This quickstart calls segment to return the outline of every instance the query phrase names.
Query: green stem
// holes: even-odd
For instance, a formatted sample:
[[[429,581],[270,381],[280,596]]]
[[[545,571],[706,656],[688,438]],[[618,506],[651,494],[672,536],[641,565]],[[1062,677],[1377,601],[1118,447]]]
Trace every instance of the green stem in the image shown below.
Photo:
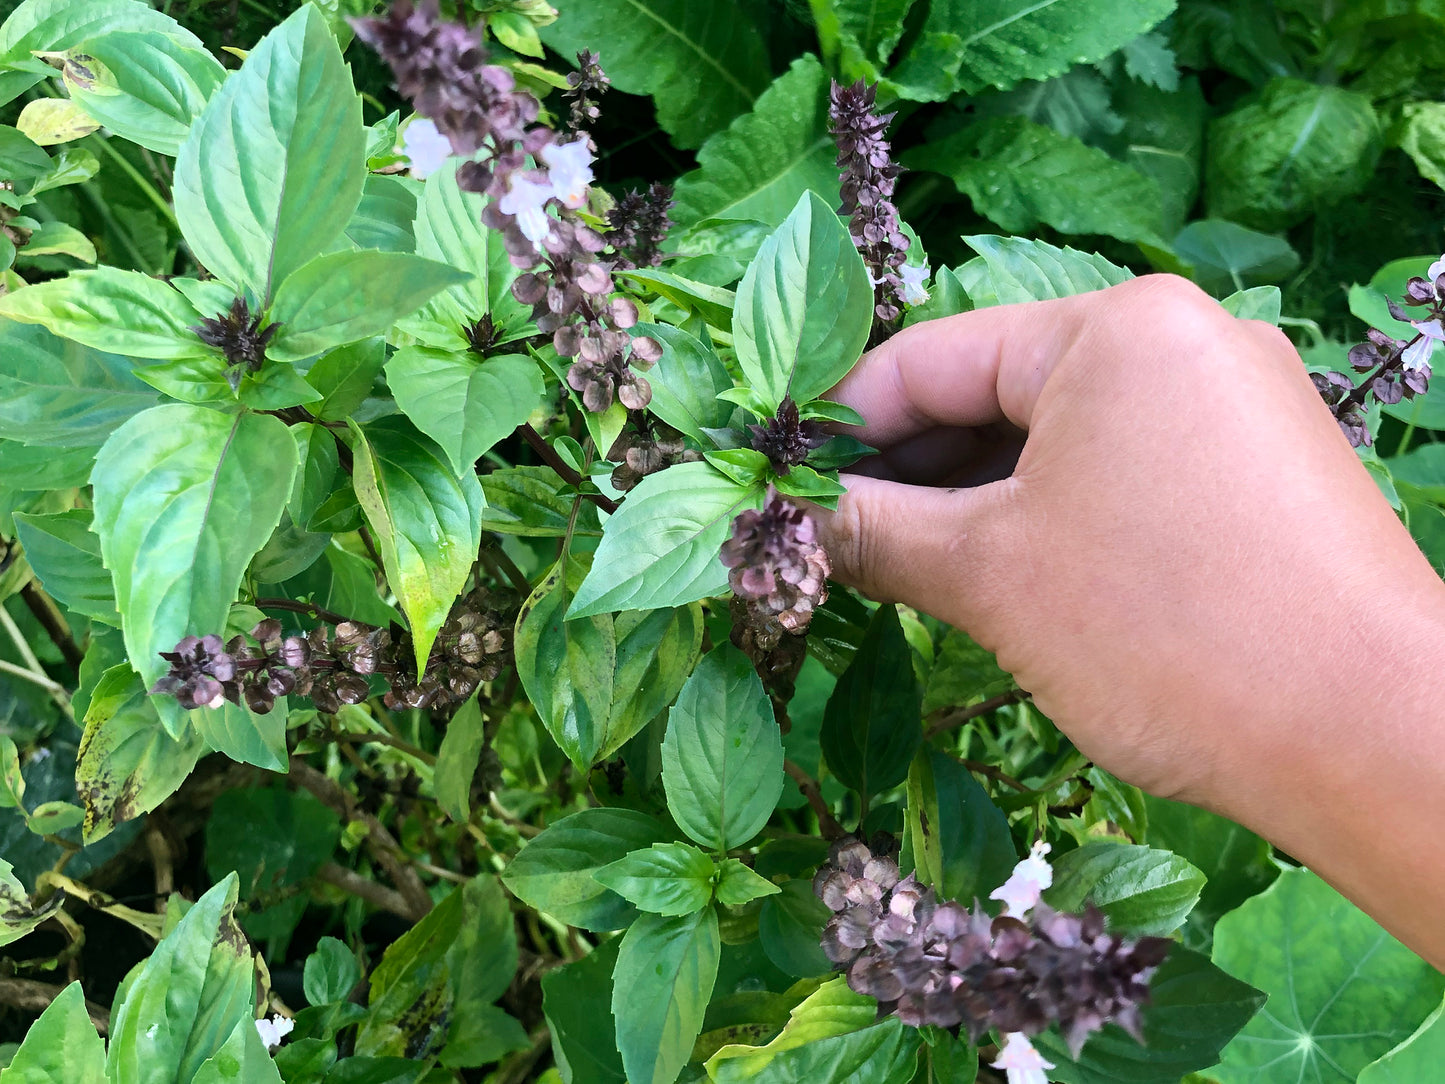
[[[172,225],[179,229],[179,223],[173,208],[160,194],[147,178],[129,161],[110,146],[108,140],[92,136],[90,141],[96,145],[129,176],[137,186]]]

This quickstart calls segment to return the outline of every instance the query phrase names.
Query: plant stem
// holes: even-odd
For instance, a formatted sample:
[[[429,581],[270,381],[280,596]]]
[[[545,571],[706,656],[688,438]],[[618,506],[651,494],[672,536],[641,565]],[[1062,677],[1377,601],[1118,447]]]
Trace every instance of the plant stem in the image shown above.
[[[93,908],[128,923],[155,941],[159,942],[165,916],[158,914],[150,914],[136,910],[120,903],[112,897],[53,870],[40,873],[36,882],[36,897],[43,895],[48,899],[51,893],[47,890],[57,888],[83,901]]]
[[[784,765],[786,772],[797,784],[800,790],[817,816],[821,833],[825,839],[834,840],[842,837],[845,833],[823,798],[818,783],[804,769],[790,760],[785,760]]]
[[[107,139],[93,136],[89,141],[96,145],[126,173],[147,198],[173,226],[179,229],[178,219],[173,209],[144,175],[131,163],[110,145]]]
[[[578,485],[584,481],[583,477],[562,459],[540,434],[529,423],[525,423],[516,430],[532,448],[541,459],[569,484]],[[617,510],[619,503],[601,494],[582,494],[582,496],[610,514]]]
[[[974,719],[992,712],[1000,708],[1028,699],[1031,694],[1016,688],[967,708],[946,715],[927,729],[926,736],[930,738],[962,726]]]
[[[340,744],[360,744],[375,743],[394,748],[431,766],[436,765],[437,757],[400,738],[388,734],[370,733],[333,733],[326,736],[331,740]]]
[[[14,642],[25,664],[24,668],[0,659],[0,669],[26,679],[46,690],[66,714],[73,720],[74,716],[68,691],[46,673],[31,649],[23,634],[2,604],[0,604],[0,627],[4,628]]]
[[[33,980],[14,978],[0,979],[0,1005],[15,1007],[31,1013],[43,1012],[65,989],[63,985],[45,983]],[[87,1000],[85,1006],[87,1014],[101,1036],[109,1034],[110,1015],[108,1010]]]
[[[334,624],[350,621],[351,619],[311,603],[294,601],[282,598],[261,597],[253,599],[253,604],[261,610],[272,609],[313,616],[322,621]]]
[[[84,655],[75,642],[63,617],[51,599],[39,591],[33,582],[21,589],[21,598],[62,654],[69,665],[78,668],[83,660]]]
[[[508,580],[525,600],[532,592],[531,583],[501,546],[487,540],[479,552],[479,559],[496,578]]]

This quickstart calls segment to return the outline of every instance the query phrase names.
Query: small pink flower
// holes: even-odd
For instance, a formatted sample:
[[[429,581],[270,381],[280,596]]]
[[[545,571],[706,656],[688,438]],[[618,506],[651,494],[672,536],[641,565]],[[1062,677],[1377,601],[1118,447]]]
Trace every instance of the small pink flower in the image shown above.
[[[1046,1062],[1023,1033],[1014,1032],[1006,1034],[1004,1044],[996,1061],[990,1067],[1006,1070],[1008,1084],[1047,1084],[1046,1070],[1054,1068],[1054,1064]]]
[[[924,284],[929,277],[929,268],[924,265],[915,266],[906,265],[898,270],[903,286],[900,298],[907,305],[919,305],[929,300],[930,293]]]
[[[422,117],[417,117],[404,129],[402,150],[411,162],[410,174],[421,180],[440,169],[452,152],[451,140],[441,134],[432,120]]]
[[[563,144],[549,144],[541,149],[539,156],[548,169],[553,193],[566,207],[574,209],[582,207],[586,203],[588,187],[595,178],[591,167],[593,156],[587,137],[580,137],[572,142]]]
[[[1046,842],[1038,841],[1032,847],[1030,855],[1017,864],[1005,884],[992,892],[989,898],[1003,901],[1005,913],[1016,918],[1021,917],[1039,903],[1042,892],[1052,885],[1052,869],[1043,857],[1052,849]]]
[[[552,221],[546,212],[547,204],[554,194],[552,185],[531,180],[519,172],[512,175],[507,191],[498,202],[498,209],[502,212],[515,217],[521,233],[536,246],[543,243],[552,232]]]

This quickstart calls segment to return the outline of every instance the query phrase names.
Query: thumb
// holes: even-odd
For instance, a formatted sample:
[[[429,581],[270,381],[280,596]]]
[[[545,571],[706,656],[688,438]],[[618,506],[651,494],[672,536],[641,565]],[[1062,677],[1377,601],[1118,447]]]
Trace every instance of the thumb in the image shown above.
[[[840,479],[847,487],[836,511],[814,509],[820,539],[832,562],[833,578],[879,601],[898,601],[970,631],[983,628],[1002,595],[1003,583],[1013,564],[1009,557],[1017,552],[1009,514],[1016,482],[1010,478],[974,488],[932,488],[846,474]]]

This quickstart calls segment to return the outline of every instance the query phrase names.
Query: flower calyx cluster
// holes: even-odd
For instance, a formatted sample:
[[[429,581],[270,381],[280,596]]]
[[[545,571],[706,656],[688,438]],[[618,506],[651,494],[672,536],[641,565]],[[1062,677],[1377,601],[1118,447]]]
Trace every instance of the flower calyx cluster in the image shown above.
[[[664,260],[662,249],[672,224],[669,213],[675,203],[673,185],[656,181],[644,192],[630,191],[608,212],[606,240],[613,247],[615,266],[625,269],[658,267]]]
[[[583,50],[577,54],[577,70],[567,76],[568,89],[563,92],[563,97],[569,104],[569,127],[574,132],[585,131],[599,119],[600,111],[597,101],[611,86],[611,81],[601,67],[599,53]]]
[[[227,312],[213,317],[202,318],[200,324],[189,328],[206,344],[219,350],[228,363],[226,378],[233,391],[238,391],[244,375],[257,372],[264,366],[266,348],[281,326],[276,322],[263,327],[264,316],[259,313],[253,315],[245,298],[236,296]]]
[[[623,493],[629,492],[645,477],[679,463],[701,461],[701,454],[687,447],[680,432],[648,414],[641,413],[633,416],[632,423],[615,440],[606,457],[609,461],[617,464],[611,475],[611,486]]]
[[[779,476],[786,476],[794,466],[801,465],[811,453],[830,438],[818,422],[802,420],[798,405],[789,397],[785,397],[779,405],[774,416],[760,424],[748,424],[752,448],[766,456]]]
[[[866,265],[875,291],[875,317],[887,325],[901,317],[903,304],[919,304],[929,297],[923,283],[928,273],[927,267],[905,267],[910,238],[902,232],[893,194],[902,168],[893,159],[885,132],[895,114],[878,114],[875,109],[877,88],[862,81],[847,86],[834,81],[830,91],[829,128],[838,149],[843,214],[849,217],[851,236]]]
[[[424,673],[417,676],[410,637],[356,621],[319,624],[307,632],[283,637],[281,622],[270,617],[256,624],[248,637],[236,636],[224,644],[218,635],[184,637],[173,651],[160,653],[171,668],[150,690],[152,695],[174,695],[183,708],[220,707],[224,702],[243,703],[260,715],[271,711],[277,699],[293,693],[310,697],[319,711],[335,714],[344,705],[361,703],[372,695],[371,677],[377,676],[387,687],[383,698],[388,707],[450,709],[467,700],[482,682],[496,678],[511,661],[513,605],[501,604],[480,587],[456,602],[430,653]]]
[[[1445,255],[1430,266],[1426,276],[1408,279],[1401,305],[1387,298],[1387,307],[1393,319],[1411,325],[1417,333],[1409,340],[1399,340],[1375,328],[1367,329],[1367,340],[1350,348],[1348,359],[1354,372],[1368,374],[1358,386],[1347,373],[1336,371],[1311,373],[1312,382],[1334,415],[1343,433],[1355,448],[1372,444],[1364,411],[1370,397],[1388,406],[1427,392],[1431,373],[1430,360],[1437,344],[1445,341]]]
[[[1035,1080],[1028,1038],[1056,1025],[1075,1056],[1092,1033],[1111,1021],[1138,1038],[1142,1027],[1141,1009],[1149,1000],[1149,979],[1173,944],[1165,937],[1128,939],[1106,932],[1103,914],[1089,904],[1081,915],[1058,912],[1039,901],[1047,865],[1038,849],[1018,865],[1007,886],[994,894],[1008,903],[1004,914],[992,919],[976,900],[971,910],[954,901],[944,901],[912,875],[902,876],[887,841],[846,839],[837,842],[814,880],[814,891],[833,913],[824,928],[822,947],[834,964],[845,971],[850,988],[878,1000],[881,1013],[894,1013],[911,1026],[933,1025],[963,1031],[975,1042],[992,1029],[1008,1037],[998,1068],[1018,1068],[1020,1081]]]

